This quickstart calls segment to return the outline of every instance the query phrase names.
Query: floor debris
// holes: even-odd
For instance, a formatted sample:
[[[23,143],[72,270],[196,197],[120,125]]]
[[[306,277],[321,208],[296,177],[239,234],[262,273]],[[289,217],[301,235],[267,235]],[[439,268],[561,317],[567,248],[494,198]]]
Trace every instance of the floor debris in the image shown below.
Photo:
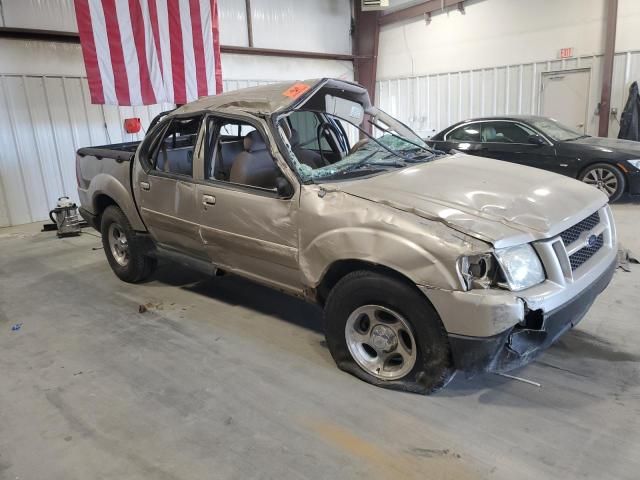
[[[626,272],[630,272],[630,264],[640,264],[640,262],[636,256],[630,252],[630,250],[621,247],[618,251],[618,268]]]
[[[530,380],[515,376],[503,373],[500,373],[496,372],[495,374],[503,377],[518,381],[538,387],[541,387],[541,384]]]

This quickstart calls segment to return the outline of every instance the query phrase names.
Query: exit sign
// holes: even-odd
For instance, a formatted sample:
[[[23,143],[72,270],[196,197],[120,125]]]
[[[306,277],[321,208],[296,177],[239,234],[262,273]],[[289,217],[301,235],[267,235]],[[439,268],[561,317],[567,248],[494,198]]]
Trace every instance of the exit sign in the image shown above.
[[[560,59],[564,59],[571,58],[574,56],[573,48],[571,47],[566,47],[568,48],[564,48],[560,49],[559,54]]]

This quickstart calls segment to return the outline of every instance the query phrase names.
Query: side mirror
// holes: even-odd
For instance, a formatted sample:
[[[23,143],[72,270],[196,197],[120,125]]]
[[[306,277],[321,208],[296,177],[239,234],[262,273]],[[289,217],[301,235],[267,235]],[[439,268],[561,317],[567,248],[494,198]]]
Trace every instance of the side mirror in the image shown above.
[[[540,136],[535,134],[528,136],[528,142],[535,145],[541,146],[546,144],[545,140]]]
[[[289,197],[293,194],[292,188],[290,184],[284,177],[281,176],[276,179],[276,190],[279,196],[285,198]]]

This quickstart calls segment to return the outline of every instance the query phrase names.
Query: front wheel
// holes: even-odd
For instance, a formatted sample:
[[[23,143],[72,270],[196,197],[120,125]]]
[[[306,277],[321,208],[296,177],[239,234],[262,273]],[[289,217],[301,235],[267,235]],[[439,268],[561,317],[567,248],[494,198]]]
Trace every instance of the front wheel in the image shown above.
[[[394,277],[363,270],[349,274],[339,281],[330,293],[325,306],[325,331],[328,347],[338,367],[369,383],[382,387],[424,394],[432,393],[445,386],[452,377],[451,358],[447,335],[436,311],[421,293],[413,287]]]
[[[614,202],[619,199],[625,189],[625,178],[622,172],[615,166],[604,163],[589,166],[580,176],[580,180],[599,189],[608,196],[610,202]]]
[[[113,271],[121,280],[131,283],[135,283],[145,280],[155,269],[157,263],[156,259],[146,256],[136,235],[123,212],[116,206],[109,206],[102,215],[101,228],[103,247],[108,261]]]

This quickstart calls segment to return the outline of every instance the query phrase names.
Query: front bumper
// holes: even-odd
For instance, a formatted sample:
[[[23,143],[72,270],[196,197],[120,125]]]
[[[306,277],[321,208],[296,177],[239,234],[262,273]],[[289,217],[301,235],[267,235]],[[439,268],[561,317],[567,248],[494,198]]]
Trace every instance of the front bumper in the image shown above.
[[[452,334],[448,335],[454,363],[456,369],[471,374],[483,372],[504,372],[525,365],[536,358],[563,334],[578,323],[585,315],[597,297],[609,284],[617,266],[615,259],[596,280],[571,300],[559,307],[543,314],[539,328],[533,328],[517,325],[491,337],[475,337]]]

